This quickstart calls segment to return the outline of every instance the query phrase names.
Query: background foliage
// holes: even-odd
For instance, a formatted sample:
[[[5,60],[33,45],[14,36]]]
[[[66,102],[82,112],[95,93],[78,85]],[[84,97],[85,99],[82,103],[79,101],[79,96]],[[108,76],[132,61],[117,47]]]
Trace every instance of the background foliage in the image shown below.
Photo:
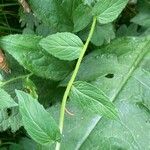
[[[117,20],[111,16],[108,8],[108,14],[100,11],[107,10],[107,2],[103,4],[103,10],[98,10],[99,6],[105,0],[37,0],[27,0],[30,10],[28,13],[28,8],[22,6],[17,0],[1,0],[0,7],[0,47],[5,54],[11,73],[6,73],[1,69],[0,76],[0,150],[27,150],[27,149],[40,150],[54,149],[55,145],[54,141],[61,141],[61,149],[64,150],[105,150],[110,149],[115,150],[119,149],[124,150],[146,150],[150,149],[149,145],[150,137],[150,66],[150,4],[149,0],[129,0],[131,1],[115,0],[111,1],[114,7],[112,11]],[[66,106],[68,113],[66,111],[63,136],[60,135],[57,125],[59,119],[60,103],[64,93],[67,84],[72,74],[76,61],[85,42],[89,34],[93,13],[99,15],[95,30],[78,73],[76,80],[74,84]],[[63,45],[63,48],[59,52],[58,47]],[[62,51],[64,48],[67,55],[63,55]],[[122,9],[126,2],[126,7]],[[83,102],[80,101],[82,95]],[[97,101],[97,99],[102,99],[102,101]],[[91,91],[98,94],[94,95]],[[114,120],[109,118],[117,118]],[[71,53],[73,49],[74,54]]]

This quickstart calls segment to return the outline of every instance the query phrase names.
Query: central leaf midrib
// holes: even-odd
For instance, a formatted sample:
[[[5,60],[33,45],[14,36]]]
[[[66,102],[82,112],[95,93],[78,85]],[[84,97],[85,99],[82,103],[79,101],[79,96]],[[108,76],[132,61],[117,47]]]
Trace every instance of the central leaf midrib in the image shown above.
[[[107,106],[107,107],[102,103],[96,99],[94,99],[94,98],[89,96],[82,92],[80,92],[80,90],[79,90],[74,86],[73,86],[76,91],[78,91],[78,93],[82,94],[83,96],[88,98],[89,99],[93,100],[93,101],[98,103],[103,107],[108,110],[109,110],[110,113],[114,115],[113,111],[110,109],[109,108],[111,107]],[[98,99],[100,99],[99,97]],[[105,101],[106,101],[106,100],[105,99]],[[108,100],[108,102],[109,102],[109,101]]]
[[[112,99],[112,102],[114,102],[117,98],[124,87],[131,76],[131,75],[135,70],[137,67],[141,62],[144,56],[145,56],[149,49],[147,48],[146,50],[142,50],[146,47],[147,47],[148,44],[150,44],[150,42],[147,42],[141,49],[140,51],[139,49],[139,52],[135,60],[131,66],[131,70],[130,68],[125,78],[122,82],[118,89],[117,93],[116,94]],[[89,131],[89,134],[84,138],[82,142],[79,143],[81,143],[79,147],[78,145],[77,149],[76,147],[75,150],[79,150],[80,148],[86,140],[87,138],[96,126],[98,124],[102,117],[100,118],[99,118],[93,127],[93,129],[92,128],[90,133]]]

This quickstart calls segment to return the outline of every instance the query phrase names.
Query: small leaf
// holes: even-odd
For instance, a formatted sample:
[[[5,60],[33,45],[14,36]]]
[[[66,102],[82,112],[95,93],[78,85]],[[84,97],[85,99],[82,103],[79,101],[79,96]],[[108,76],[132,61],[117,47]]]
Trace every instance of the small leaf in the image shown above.
[[[115,38],[115,34],[113,24],[111,23],[107,23],[109,24],[96,24],[94,32],[92,38],[91,37],[91,42],[96,46],[100,46],[107,43],[110,43],[111,40]],[[84,41],[87,39],[89,32],[90,28],[87,28],[79,32],[79,34],[78,34],[80,38]]]
[[[74,32],[77,32],[83,29],[89,24],[92,19],[91,9],[90,7],[83,4],[80,4],[75,10],[73,14],[74,29]]]
[[[7,131],[5,130],[11,129],[11,132],[14,133],[18,130],[19,130],[19,129],[22,125],[22,121],[21,114],[19,112],[18,107],[15,107],[11,108],[9,112],[11,113],[8,113],[7,109],[0,110],[0,132]]]
[[[116,111],[115,107],[111,101],[109,101],[108,97],[106,97],[102,91],[94,86],[86,82],[78,81],[76,82],[75,82],[72,88],[70,96],[70,99],[75,101],[81,106],[85,109],[87,109],[91,111],[91,112],[96,114],[103,115],[109,118],[116,118],[117,116],[117,109]]]
[[[77,36],[71,33],[65,32],[63,33],[57,33],[49,36],[45,38],[40,41],[40,44],[47,52],[56,57],[63,60],[73,60],[78,58],[82,49],[83,45],[83,44],[80,38]]]
[[[86,5],[92,6],[92,4],[93,4],[97,1],[95,0],[83,0],[85,6]]]
[[[60,141],[60,134],[59,129],[55,121],[48,112],[44,109],[42,105],[30,95],[22,91],[18,91],[17,89],[16,93],[19,101],[19,109],[22,116],[23,124],[29,135],[37,142],[43,145],[52,143],[55,141]]]
[[[124,8],[128,2],[128,0],[110,0],[112,1],[108,0],[99,0],[95,5],[92,12],[93,14],[93,15],[97,16],[98,21],[102,24],[105,24],[111,22],[116,19],[121,12]]]
[[[32,96],[36,99],[38,99],[37,88],[33,81],[31,79],[27,78],[25,79],[23,85],[24,83],[24,87],[28,92],[28,94],[29,92],[31,96]]]
[[[0,90],[0,109],[8,108],[13,107],[18,105],[11,97],[5,90],[1,89]]]

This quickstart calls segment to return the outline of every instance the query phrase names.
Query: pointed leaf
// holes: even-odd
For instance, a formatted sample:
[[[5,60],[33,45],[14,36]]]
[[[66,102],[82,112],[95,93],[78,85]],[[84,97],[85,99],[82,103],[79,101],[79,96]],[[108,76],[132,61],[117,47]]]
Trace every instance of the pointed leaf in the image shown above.
[[[93,12],[94,15],[97,16],[98,21],[102,24],[105,24],[111,22],[116,19],[121,12],[124,8],[128,2],[128,0],[99,0],[95,5],[92,12]]]
[[[51,116],[38,101],[28,94],[24,92],[20,91],[17,90],[16,92],[19,102],[19,109],[22,116],[23,124],[29,135],[37,142],[44,145],[45,144],[49,144],[54,142],[55,141],[59,141],[60,139],[60,134],[59,129],[55,121]]]
[[[71,33],[65,32],[63,33],[57,33],[49,36],[45,38],[40,41],[40,44],[47,52],[56,57],[63,60],[73,60],[78,58],[83,47],[83,44],[80,38],[77,36]]]
[[[13,107],[18,105],[11,97],[5,90],[1,89],[0,90],[0,109],[8,108]]]
[[[78,81],[76,82],[75,82],[71,90],[70,99],[75,101],[83,108],[92,112],[93,113],[106,116],[106,117],[111,118],[116,118],[117,116],[117,109],[116,111],[115,107],[112,102],[109,101],[108,97],[105,96],[103,92],[94,86],[86,82]]]

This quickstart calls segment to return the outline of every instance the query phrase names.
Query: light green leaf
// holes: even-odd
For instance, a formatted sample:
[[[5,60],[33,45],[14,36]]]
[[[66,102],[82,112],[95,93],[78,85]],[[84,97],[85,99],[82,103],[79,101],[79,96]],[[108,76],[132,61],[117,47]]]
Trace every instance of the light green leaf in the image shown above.
[[[91,6],[92,4],[96,3],[97,0],[83,0],[84,4],[87,5]]]
[[[90,7],[83,4],[80,4],[75,10],[73,14],[74,29],[74,32],[77,32],[83,29],[91,22],[92,18],[91,10],[92,10]]]
[[[110,0],[112,1],[108,0],[99,0],[95,5],[92,12],[95,17],[96,15],[98,20],[101,24],[105,24],[111,22],[117,18],[128,2],[128,0]]]
[[[117,39],[110,43],[109,45],[101,47],[101,49],[93,51],[85,57],[83,61],[78,75],[77,80],[87,81],[89,82],[105,93],[114,104],[119,112],[119,119],[112,120],[95,115],[77,106],[74,101],[67,101],[66,109],[75,115],[70,115],[66,113],[64,126],[65,126],[61,143],[62,146],[61,149],[91,150],[110,150],[110,146],[112,150],[120,149],[131,150],[145,150],[149,149],[149,145],[150,137],[150,125],[149,121],[150,115],[150,100],[149,102],[150,93],[150,37],[134,38],[136,37],[129,37],[127,38],[123,38]],[[50,110],[56,118],[59,116],[59,107],[52,107]]]
[[[22,116],[23,124],[29,135],[37,142],[43,145],[49,144],[54,142],[56,141],[60,141],[60,134],[59,129],[55,121],[51,116],[38,101],[33,98],[33,97],[26,93],[21,91],[16,91],[17,96],[19,101],[19,109]]]
[[[86,82],[78,81],[77,82],[76,81],[72,87],[70,95],[70,99],[75,101],[80,106],[85,110],[89,110],[91,112],[96,114],[105,116],[109,118],[116,118],[117,116],[117,109],[116,111],[115,107],[112,102],[111,103],[107,96],[105,96],[103,92],[99,89],[92,85]]]
[[[11,97],[5,90],[1,89],[0,90],[0,109],[8,108],[17,106],[18,105]]]
[[[63,32],[65,33],[57,33],[49,36],[45,38],[40,41],[40,44],[47,52],[56,57],[63,60],[73,60],[78,58],[83,47],[83,44],[79,37],[73,34],[68,32]]]
[[[10,36],[1,37],[0,40],[0,47],[4,50],[8,52],[10,54],[26,69],[41,77],[42,77],[54,80],[60,80],[64,78],[72,69],[72,63],[64,61],[59,60],[50,55],[45,52],[43,52],[41,46],[40,48],[39,42],[42,38],[38,36],[32,35],[8,35]]]

